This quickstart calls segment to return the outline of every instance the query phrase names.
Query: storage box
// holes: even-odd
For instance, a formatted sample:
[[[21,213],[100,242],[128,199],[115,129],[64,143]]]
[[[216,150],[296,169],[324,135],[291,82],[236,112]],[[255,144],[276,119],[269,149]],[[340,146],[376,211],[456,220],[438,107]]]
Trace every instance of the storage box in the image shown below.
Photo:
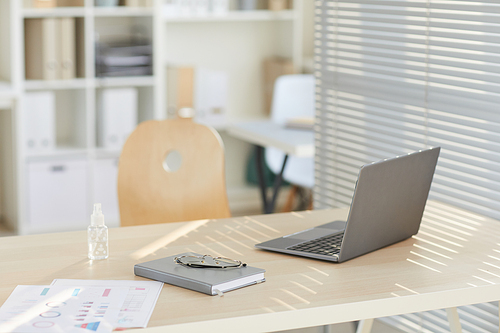
[[[128,137],[137,125],[138,119],[138,92],[136,88],[108,88],[100,91],[98,95],[98,121],[97,125],[98,133],[98,146],[109,149],[116,149],[120,150]]]
[[[89,222],[91,212],[91,208],[87,201],[88,190],[87,185],[88,180],[87,171],[87,160],[57,160],[53,161],[28,162],[27,170],[28,174],[27,178],[28,198],[28,225],[31,232],[74,230],[84,228]]]
[[[22,124],[24,125],[22,139],[27,152],[50,150],[55,148],[55,94],[51,91],[43,91],[39,92],[27,92],[24,96],[24,103]]]

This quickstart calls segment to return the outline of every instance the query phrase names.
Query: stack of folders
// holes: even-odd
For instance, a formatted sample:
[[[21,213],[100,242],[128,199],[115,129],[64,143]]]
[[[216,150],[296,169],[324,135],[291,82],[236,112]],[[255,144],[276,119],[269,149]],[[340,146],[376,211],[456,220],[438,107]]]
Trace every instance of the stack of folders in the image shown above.
[[[107,41],[99,41],[96,46],[96,76],[101,77],[139,76],[152,75],[152,45],[150,39],[144,37],[130,36],[130,37]]]
[[[39,80],[71,79],[77,77],[76,54],[76,39],[77,34],[76,19],[72,17],[57,18],[29,19],[25,20],[25,53],[26,79]]]
[[[199,254],[191,253],[183,253],[183,254],[172,256],[134,265],[134,274],[136,275],[163,282],[177,286],[201,292],[212,296],[229,291],[265,281],[264,274],[265,270],[258,268],[248,266],[236,268],[220,269],[222,268],[201,268],[185,267],[174,262],[174,257],[189,256],[200,256]]]

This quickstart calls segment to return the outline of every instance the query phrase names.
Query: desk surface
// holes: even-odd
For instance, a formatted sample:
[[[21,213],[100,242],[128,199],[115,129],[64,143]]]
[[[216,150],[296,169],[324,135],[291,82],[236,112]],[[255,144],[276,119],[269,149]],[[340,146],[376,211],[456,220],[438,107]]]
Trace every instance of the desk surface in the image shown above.
[[[279,149],[290,155],[301,157],[310,157],[314,156],[314,135],[313,131],[307,130],[290,129],[270,121],[252,121],[233,124],[228,128],[228,133],[232,136],[256,145],[259,145],[264,147],[271,146]]]
[[[500,222],[432,201],[427,206],[420,232],[417,236],[370,254],[339,264],[302,258],[254,249],[254,244],[281,235],[346,217],[347,209],[314,211],[154,225],[110,229],[110,256],[108,260],[91,262],[86,257],[86,231],[0,238],[0,304],[5,301],[16,285],[50,284],[54,278],[143,280],[133,275],[133,264],[189,251],[226,256],[246,261],[250,265],[266,269],[267,282],[227,293],[224,297],[211,296],[169,285],[164,286],[147,330],[153,332],[165,332],[165,325],[170,325],[171,331],[235,332],[270,331],[320,325],[485,302],[500,299]]]

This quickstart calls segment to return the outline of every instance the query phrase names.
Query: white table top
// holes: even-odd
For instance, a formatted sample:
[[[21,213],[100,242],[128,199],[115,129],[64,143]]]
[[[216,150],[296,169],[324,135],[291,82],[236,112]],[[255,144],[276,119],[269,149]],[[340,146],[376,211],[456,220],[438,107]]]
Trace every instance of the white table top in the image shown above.
[[[268,120],[262,121],[253,121],[237,123],[230,125],[227,132],[232,136],[256,145],[267,147],[271,146],[279,149],[290,155],[298,157],[313,157],[315,149],[314,146],[314,135],[313,131],[307,130],[291,129]]]
[[[110,258],[102,261],[91,261],[86,258],[86,231],[0,238],[0,304],[4,302],[17,285],[35,285],[50,284],[54,278],[145,280],[132,274],[134,264],[189,251],[219,255],[242,260],[253,266],[265,269],[266,282],[226,293],[225,297],[212,296],[165,284],[147,329],[133,332],[268,332],[424,311],[492,301],[500,299],[500,222],[486,217],[437,202],[428,202],[419,234],[404,241],[340,264],[259,250],[253,245],[266,240],[346,217],[347,209],[323,210],[151,225],[133,227],[111,228],[109,232]]]

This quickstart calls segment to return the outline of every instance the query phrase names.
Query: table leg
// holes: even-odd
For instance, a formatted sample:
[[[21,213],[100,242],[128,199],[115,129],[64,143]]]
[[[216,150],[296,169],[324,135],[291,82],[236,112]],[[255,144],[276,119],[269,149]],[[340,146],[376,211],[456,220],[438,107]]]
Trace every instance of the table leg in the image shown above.
[[[265,183],[264,172],[265,168],[263,159],[264,151],[264,147],[260,146],[256,146],[256,166],[259,185],[263,204],[263,213],[268,214],[273,213],[278,195],[280,190],[283,178],[283,173],[288,159],[288,155],[285,155],[283,163],[279,174],[277,174],[273,185],[272,195],[271,200],[268,200],[267,191],[267,184]]]
[[[370,333],[371,331],[374,320],[375,319],[367,319],[359,321],[356,333]]]
[[[448,319],[450,325],[450,329],[452,333],[461,333],[462,331],[456,306],[452,308],[447,308],[446,311]]]

